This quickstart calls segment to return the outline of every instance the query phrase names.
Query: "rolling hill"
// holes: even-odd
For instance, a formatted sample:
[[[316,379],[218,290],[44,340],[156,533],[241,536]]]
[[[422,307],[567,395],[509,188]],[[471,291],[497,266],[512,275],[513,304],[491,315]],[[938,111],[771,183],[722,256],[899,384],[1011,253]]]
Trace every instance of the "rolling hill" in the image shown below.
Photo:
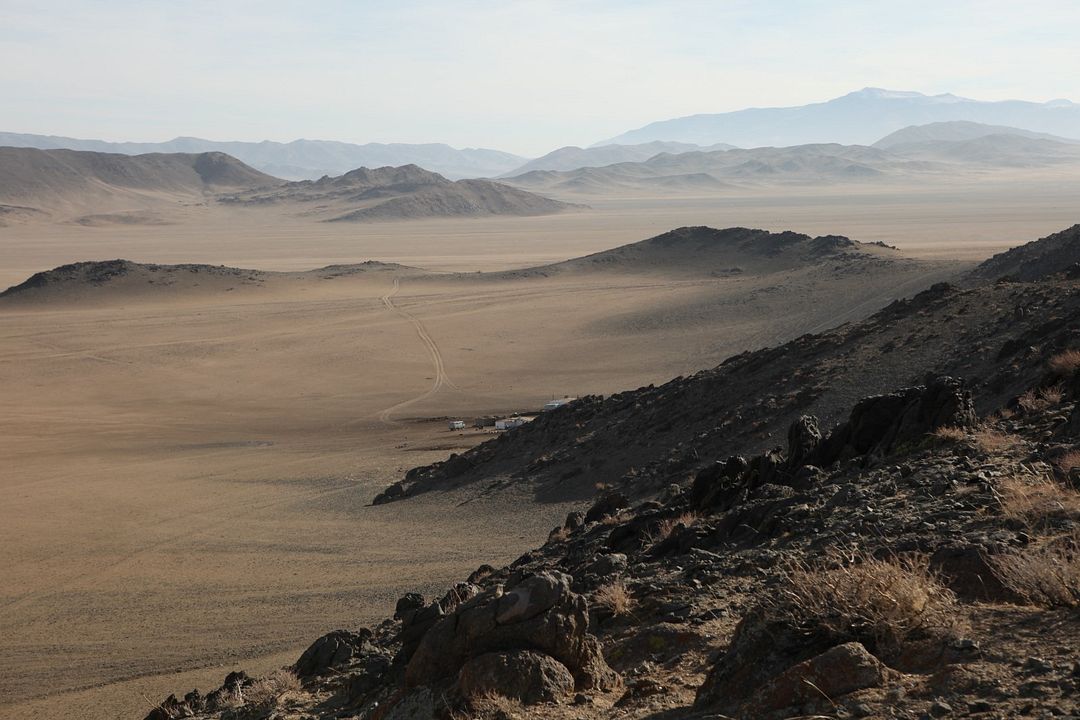
[[[484,180],[466,180],[452,181],[414,165],[400,167],[360,168],[337,177],[324,177],[316,181],[300,181],[223,196],[220,202],[247,206],[276,205],[318,220],[334,222],[350,222],[411,219],[429,217],[471,217],[493,215],[514,215],[521,216],[549,214],[571,209],[572,205],[544,197],[501,183]]]
[[[874,143],[872,147],[886,150],[913,145],[934,142],[956,142],[973,140],[992,135],[1009,135],[1047,140],[1065,143],[1080,143],[1079,141],[1013,127],[995,125],[966,121],[945,121],[907,127],[892,133]]]
[[[636,145],[609,145],[587,148],[568,146],[553,151],[539,158],[532,160],[504,175],[508,177],[520,175],[528,172],[549,170],[564,171],[587,167],[598,167],[625,162],[641,162],[661,153],[679,154],[685,152],[721,150],[733,149],[734,146],[721,143],[706,147],[694,144],[658,141]]]
[[[58,213],[66,214],[95,213],[92,217],[104,218],[114,211],[120,212],[118,219],[153,219],[146,211],[181,201],[200,202],[220,192],[280,184],[281,180],[258,171],[223,153],[127,155],[82,151],[0,147],[0,207],[5,208],[3,215],[16,219]]]

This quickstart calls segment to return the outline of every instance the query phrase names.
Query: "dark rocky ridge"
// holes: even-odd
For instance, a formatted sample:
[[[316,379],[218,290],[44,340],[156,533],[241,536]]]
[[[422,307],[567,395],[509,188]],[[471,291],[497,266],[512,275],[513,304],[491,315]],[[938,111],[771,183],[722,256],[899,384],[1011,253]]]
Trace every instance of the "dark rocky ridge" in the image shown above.
[[[295,667],[305,685],[265,703],[221,699],[231,679],[212,702],[198,695],[168,699],[148,717],[152,720],[180,717],[541,718],[798,718],[1070,717],[1080,713],[1080,614],[1080,459],[1080,416],[1080,362],[1063,362],[1063,351],[1080,350],[1080,282],[1058,275],[1029,283],[995,283],[964,290],[941,285],[857,324],[738,357],[690,378],[562,408],[448,462],[413,471],[401,494],[467,483],[487,493],[492,481],[532,482],[541,496],[570,488],[593,501],[587,512],[573,512],[542,546],[501,569],[483,566],[439,600],[402,597],[393,620],[354,633],[338,632],[318,640]]]
[[[1042,279],[1055,273],[1067,272],[1073,275],[1080,273],[1080,225],[1076,225],[1068,229],[996,255],[979,265],[971,274],[974,282],[1002,279],[1010,279],[1028,282]]]
[[[122,259],[102,261],[87,261],[68,264],[34,274],[23,282],[0,292],[0,297],[8,300],[47,301],[53,297],[63,297],[65,293],[92,290],[107,290],[126,281],[164,285],[175,284],[181,277],[230,279],[247,285],[260,284],[272,277],[300,278],[309,277],[328,279],[365,272],[412,269],[402,265],[373,261],[344,265],[334,265],[303,272],[278,272],[199,264],[169,264],[139,263]]]

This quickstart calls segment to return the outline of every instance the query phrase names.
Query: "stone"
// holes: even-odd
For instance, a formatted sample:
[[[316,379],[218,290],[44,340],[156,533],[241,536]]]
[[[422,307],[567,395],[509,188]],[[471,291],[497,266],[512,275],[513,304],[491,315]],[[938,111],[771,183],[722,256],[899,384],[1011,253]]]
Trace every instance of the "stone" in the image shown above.
[[[346,664],[352,659],[371,649],[369,642],[372,636],[371,632],[365,629],[358,632],[353,632],[346,630],[335,630],[319,638],[308,647],[292,667],[299,678],[313,677]]]
[[[803,466],[816,450],[822,438],[822,434],[818,426],[817,418],[811,415],[802,415],[789,427],[787,460],[790,469],[794,470]]]
[[[627,497],[621,493],[615,492],[610,492],[598,499],[587,512],[584,519],[586,523],[597,522],[614,515],[623,509],[629,507],[629,501]]]
[[[619,685],[618,675],[608,667],[602,656],[596,639],[588,633],[589,617],[586,599],[570,590],[571,577],[557,572],[544,572],[524,579],[507,590],[498,585],[463,603],[437,622],[423,637],[406,667],[405,682],[408,687],[429,685],[456,678],[462,666],[471,659],[487,653],[529,650],[550,656],[567,667],[574,678],[576,689],[609,689]]]
[[[473,697],[495,694],[517,700],[526,705],[558,701],[570,695],[574,690],[575,685],[574,678],[566,667],[550,656],[527,650],[486,653],[469,660],[461,667],[457,680],[457,689],[464,697]]]
[[[806,661],[799,663],[784,671],[756,691],[749,705],[751,712],[764,713],[823,701],[825,697],[835,700],[854,691],[880,686],[885,682],[888,672],[887,668],[858,642],[849,642],[832,648]]]

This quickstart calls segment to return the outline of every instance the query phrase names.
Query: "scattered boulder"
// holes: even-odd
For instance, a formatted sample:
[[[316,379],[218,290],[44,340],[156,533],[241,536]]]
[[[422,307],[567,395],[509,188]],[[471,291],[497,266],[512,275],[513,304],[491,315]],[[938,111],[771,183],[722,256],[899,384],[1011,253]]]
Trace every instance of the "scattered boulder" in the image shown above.
[[[621,510],[630,506],[628,498],[624,494],[616,492],[612,492],[606,494],[599,498],[587,512],[584,519],[586,523],[597,522],[617,514]]]
[[[849,642],[832,648],[819,655],[790,667],[758,689],[745,711],[755,716],[784,709],[833,701],[845,695],[862,689],[882,686],[890,671],[859,642]]]
[[[302,679],[320,675],[334,668],[345,665],[352,659],[372,649],[369,643],[373,633],[366,629],[356,632],[345,630],[335,630],[319,638],[307,648],[294,665],[295,674]]]
[[[494,694],[518,700],[526,705],[556,701],[568,696],[575,688],[574,678],[565,666],[550,656],[527,650],[487,653],[468,660],[459,670],[456,689],[466,698]]]
[[[577,689],[609,689],[619,684],[619,677],[607,665],[602,656],[596,639],[588,633],[589,616],[585,598],[570,591],[571,577],[557,572],[545,572],[524,579],[508,590],[499,585],[463,603],[447,616],[441,619],[424,635],[406,668],[405,681],[408,687],[428,686],[457,677],[460,670],[469,660],[488,653],[515,650],[528,650],[548,655],[564,665],[572,675]]]

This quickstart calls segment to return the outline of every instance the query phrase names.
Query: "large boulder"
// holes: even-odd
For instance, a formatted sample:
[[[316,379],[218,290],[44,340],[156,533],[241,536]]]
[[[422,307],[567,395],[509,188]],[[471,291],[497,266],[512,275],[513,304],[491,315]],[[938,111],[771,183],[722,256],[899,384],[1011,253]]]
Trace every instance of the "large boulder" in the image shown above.
[[[852,410],[848,420],[837,427],[807,459],[807,464],[826,467],[840,460],[863,455],[886,455],[907,444],[920,441],[939,427],[948,426],[969,427],[977,422],[971,393],[965,389],[961,380],[945,376],[931,378],[926,385],[905,388],[889,394],[866,397],[859,401]]]
[[[517,700],[526,705],[556,701],[565,697],[574,690],[575,682],[569,670],[562,664],[550,656],[527,650],[487,653],[476,657],[466,662],[458,673],[457,690],[466,698],[496,694]]]
[[[508,589],[498,585],[464,602],[440,620],[424,635],[406,668],[405,681],[408,687],[425,686],[456,679],[462,667],[471,660],[487,653],[528,650],[550,656],[568,669],[578,689],[609,689],[619,685],[619,677],[605,663],[595,638],[588,633],[589,615],[585,598],[571,591],[571,578],[561,573],[545,572],[525,579]]]
[[[822,703],[829,703],[849,693],[868,688],[881,686],[888,677],[889,671],[883,663],[868,652],[864,646],[857,642],[849,642],[832,648],[810,659],[793,666],[774,678],[757,691],[753,699],[743,711],[756,717],[776,711]]]
[[[351,660],[371,650],[370,641],[372,635],[369,630],[364,629],[358,632],[353,632],[346,630],[335,630],[319,638],[307,648],[294,665],[295,674],[301,678],[313,677],[324,673],[331,669],[345,665]]]

